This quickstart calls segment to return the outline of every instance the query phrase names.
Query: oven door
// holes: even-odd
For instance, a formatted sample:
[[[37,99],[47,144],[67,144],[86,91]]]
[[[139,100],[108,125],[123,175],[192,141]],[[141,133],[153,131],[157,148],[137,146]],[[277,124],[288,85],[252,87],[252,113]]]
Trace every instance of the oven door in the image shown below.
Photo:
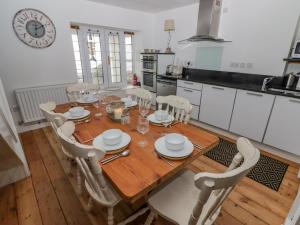
[[[154,73],[144,72],[143,73],[143,87],[147,90],[154,92],[156,92],[156,75]]]

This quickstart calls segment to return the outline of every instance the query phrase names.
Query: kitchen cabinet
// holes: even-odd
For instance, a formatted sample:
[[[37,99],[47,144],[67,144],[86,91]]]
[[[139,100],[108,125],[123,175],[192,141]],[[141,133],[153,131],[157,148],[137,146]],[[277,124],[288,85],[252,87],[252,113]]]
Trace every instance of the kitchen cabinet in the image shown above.
[[[201,105],[200,110],[199,120],[205,123],[227,130],[229,129],[229,126],[235,98],[236,93],[236,89],[229,88],[212,85],[203,84],[202,93]]]
[[[190,101],[191,104],[198,106],[200,105],[201,97],[201,91],[185,88],[181,87],[177,87],[177,96],[181,96],[181,97],[185,98]]]
[[[300,99],[286,97],[280,96],[276,96],[274,105],[269,122],[264,139],[263,143],[270,145],[297,155],[300,155],[300,140],[299,136],[300,132]]]
[[[189,81],[182,80],[178,80],[177,82],[177,86],[184,87],[182,88],[192,89],[200,91],[202,90],[202,83],[193,82]]]
[[[242,90],[238,90],[236,97],[232,117],[230,127],[230,131],[239,135],[247,137],[260,142],[262,141],[263,137],[271,111],[275,96],[268,94],[254,92]]]

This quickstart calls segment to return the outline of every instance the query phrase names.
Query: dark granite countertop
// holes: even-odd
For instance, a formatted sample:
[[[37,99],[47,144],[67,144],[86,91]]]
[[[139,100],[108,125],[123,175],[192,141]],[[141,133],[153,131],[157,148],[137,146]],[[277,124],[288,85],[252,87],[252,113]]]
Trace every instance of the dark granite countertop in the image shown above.
[[[300,98],[300,91],[298,95],[288,94],[275,91],[269,91],[271,90],[263,91],[262,88],[263,80],[268,77],[273,77],[269,75],[249,74],[232,72],[216,71],[208,70],[192,69],[188,69],[184,68],[183,77],[179,80],[183,80],[195,82],[226,87],[263,93],[278,95],[296,98]],[[275,81],[274,88],[282,89],[288,91],[298,91],[293,88],[288,90],[283,88],[279,86],[278,81]],[[280,80],[282,77],[277,78]]]

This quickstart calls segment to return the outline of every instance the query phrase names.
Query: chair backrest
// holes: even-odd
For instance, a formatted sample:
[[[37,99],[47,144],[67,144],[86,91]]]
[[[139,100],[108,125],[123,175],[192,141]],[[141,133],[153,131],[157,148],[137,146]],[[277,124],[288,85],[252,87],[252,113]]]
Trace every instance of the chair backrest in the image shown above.
[[[98,93],[100,89],[100,87],[98,84],[82,83],[79,83],[71,85],[66,88],[67,95],[70,102],[74,102],[78,99],[79,99],[82,94],[85,93],[87,94],[92,93]]]
[[[70,154],[75,158],[78,157],[87,159],[88,157],[88,153],[91,152],[95,152],[98,158],[103,158],[105,154],[103,151],[93,146],[85,145],[81,144],[77,142],[73,135],[75,131],[75,125],[73,121],[67,121],[61,126],[57,129],[57,133],[62,145],[66,151]]]
[[[206,173],[206,172],[195,175],[195,186],[201,190],[198,201],[195,206],[192,214],[190,218],[189,225],[193,225],[197,224],[199,217],[203,218],[202,222],[204,224],[206,220],[213,217],[214,215],[220,208],[226,198],[230,193],[238,182],[249,173],[251,169],[255,166],[258,161],[260,157],[260,151],[253,146],[248,139],[242,137],[237,140],[237,146],[238,152],[235,156],[231,164],[224,173]],[[202,210],[204,206],[209,210],[205,210],[206,214],[201,216]],[[242,161],[243,159],[243,164],[239,165]]]
[[[76,161],[81,171],[85,178],[85,179],[88,184],[88,192],[94,200],[106,207],[111,207],[115,205],[118,201],[118,197],[111,186],[109,186],[104,176],[103,175],[101,166],[99,162],[99,158],[97,156],[95,152],[89,152],[88,155],[87,159],[76,157]]]
[[[56,107],[56,103],[51,101],[52,102],[43,103],[39,105],[39,107],[41,110],[43,114],[47,120],[51,125],[55,131],[56,133],[56,129],[64,123],[67,119],[64,115],[60,113],[56,113],[53,111]]]
[[[190,120],[191,115],[192,111],[192,106],[188,100],[182,97],[173,95],[168,95],[170,96],[158,96],[156,99],[157,104],[158,102],[158,108],[162,110],[165,105],[165,109],[171,113],[175,118],[175,120],[186,123]]]
[[[138,103],[140,105],[151,106],[152,102],[152,96],[151,92],[145,89],[141,88],[131,88],[133,89],[129,89],[125,92],[129,95],[132,95]]]

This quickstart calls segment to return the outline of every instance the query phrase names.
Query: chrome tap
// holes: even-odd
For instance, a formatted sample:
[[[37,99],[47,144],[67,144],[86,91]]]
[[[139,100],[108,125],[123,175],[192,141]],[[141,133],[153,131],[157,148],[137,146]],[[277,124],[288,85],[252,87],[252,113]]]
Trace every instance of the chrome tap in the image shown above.
[[[263,91],[267,91],[268,87],[268,86],[272,81],[275,77],[267,77],[269,78],[265,78],[263,81],[262,88],[261,90]]]

